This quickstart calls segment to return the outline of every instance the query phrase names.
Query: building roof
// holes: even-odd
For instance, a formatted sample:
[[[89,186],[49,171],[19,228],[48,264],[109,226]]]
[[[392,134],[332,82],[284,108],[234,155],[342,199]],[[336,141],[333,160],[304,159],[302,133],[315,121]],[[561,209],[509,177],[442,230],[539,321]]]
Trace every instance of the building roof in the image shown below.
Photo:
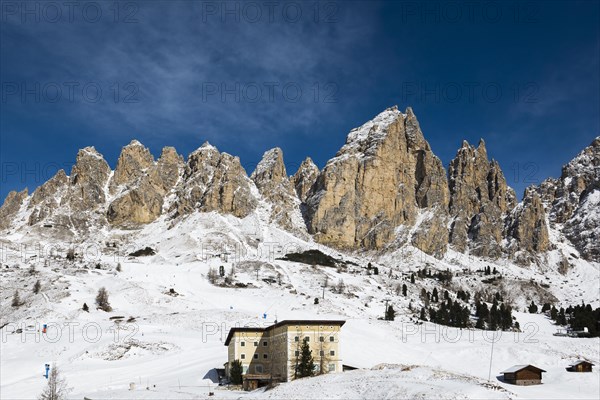
[[[584,360],[580,360],[576,362],[575,361],[572,365],[571,363],[570,366],[576,366],[582,364],[588,364],[593,366],[594,364],[588,361]]]
[[[237,327],[231,328],[224,344],[227,347],[236,332],[261,332],[268,331],[275,328],[288,325],[339,325],[340,327],[344,325],[346,321],[342,320],[284,320],[264,328],[256,327]]]
[[[227,346],[228,346],[235,332],[262,332],[266,330],[268,328],[252,327],[233,327],[235,328],[231,328],[226,339],[225,344]]]
[[[515,365],[501,372],[502,373],[515,373],[525,369],[529,369],[536,370],[542,372],[546,372],[546,371],[532,365]]]

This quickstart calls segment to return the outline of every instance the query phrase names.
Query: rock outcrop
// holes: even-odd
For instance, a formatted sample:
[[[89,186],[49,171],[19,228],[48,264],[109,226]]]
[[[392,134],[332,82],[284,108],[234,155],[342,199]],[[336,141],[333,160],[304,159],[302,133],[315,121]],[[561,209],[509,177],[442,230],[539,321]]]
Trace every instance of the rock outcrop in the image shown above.
[[[550,249],[550,243],[544,207],[540,197],[535,188],[531,187],[526,190],[524,197],[521,203],[516,206],[507,220],[506,231],[506,235],[509,242],[508,248],[510,255],[516,257],[517,261],[523,264],[528,264],[533,260],[532,254],[544,252]]]
[[[274,148],[264,153],[263,157],[250,177],[254,182],[260,193],[265,200],[270,203],[271,207],[270,221],[289,231],[293,231],[299,228],[303,222],[300,213],[300,201],[297,196],[293,186],[287,174],[283,158],[283,154],[281,148]]]
[[[306,201],[309,232],[313,233],[319,242],[336,247],[348,249],[362,248],[369,249],[381,249],[394,238],[395,229],[401,225],[414,225],[422,207],[437,206],[442,214],[446,210],[448,194],[445,174],[441,161],[434,155],[424,138],[412,109],[408,108],[404,115],[395,107],[386,110],[362,126],[351,131],[342,149],[331,159],[320,173]],[[432,248],[444,248],[447,243],[447,234],[429,238],[437,243],[428,246]]]
[[[137,141],[132,141],[128,146],[124,147],[118,161],[111,183],[111,190],[118,195],[107,208],[107,219],[112,224],[122,226],[135,226],[152,222],[162,215],[165,197],[174,187],[178,181],[183,165],[183,160],[172,147],[164,148],[158,162],[155,163],[150,151]]]
[[[7,229],[10,227],[12,220],[16,216],[24,202],[28,196],[28,190],[26,189],[20,192],[14,191],[10,192],[4,201],[3,205],[0,208],[0,229],[3,230]]]
[[[507,212],[513,209],[516,203],[516,197],[513,190],[508,187],[500,167],[496,161],[488,159],[487,151],[484,140],[480,140],[478,147],[471,146],[465,141],[455,157],[449,165],[449,183],[450,195],[449,212],[452,219],[450,242],[455,249],[461,252],[470,249],[473,254],[484,257],[498,258],[503,254],[502,247],[504,220]]]
[[[225,153],[221,153],[213,146],[207,142],[198,149],[189,155],[183,176],[183,181],[177,190],[177,200],[173,206],[177,216],[188,214],[196,210],[206,212],[217,211],[229,214],[242,218],[247,216],[256,208],[257,198],[252,191],[253,183],[248,177],[238,158]]]
[[[148,174],[148,170],[154,165],[154,158],[148,149],[135,139],[131,143],[123,148],[120,155],[113,175],[110,184],[110,191],[112,195],[117,191],[119,186],[123,185],[128,186],[136,183],[144,176]]]
[[[307,196],[310,190],[314,184],[317,178],[320,171],[311,158],[307,157],[302,163],[294,175],[292,176],[291,181],[296,191],[298,197],[302,202],[306,201]]]
[[[96,151],[94,147],[86,147],[78,152],[76,163],[72,169],[70,176],[70,184],[68,197],[69,205],[73,210],[82,211],[92,211],[105,204],[106,200],[106,192],[108,180],[112,171],[101,154]]]
[[[586,259],[600,262],[600,216],[598,210],[598,194],[600,190],[600,137],[598,137],[572,160],[562,168],[562,173],[559,179],[546,179],[537,189],[549,215],[550,224],[555,228],[563,231],[565,235]]]

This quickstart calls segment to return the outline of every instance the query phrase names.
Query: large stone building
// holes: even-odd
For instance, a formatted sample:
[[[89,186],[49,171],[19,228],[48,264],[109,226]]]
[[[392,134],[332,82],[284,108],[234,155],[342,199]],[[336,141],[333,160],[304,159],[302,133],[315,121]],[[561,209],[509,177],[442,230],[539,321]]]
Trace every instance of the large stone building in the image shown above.
[[[225,344],[228,348],[228,361],[225,365],[226,375],[230,378],[230,368],[233,361],[238,360],[242,363],[243,370],[244,388],[250,389],[272,381],[284,382],[294,379],[296,367],[299,360],[301,343],[307,338],[315,364],[315,373],[342,372],[342,361],[340,355],[340,330],[346,321],[334,320],[285,320],[266,327],[254,328],[250,327],[230,328]]]

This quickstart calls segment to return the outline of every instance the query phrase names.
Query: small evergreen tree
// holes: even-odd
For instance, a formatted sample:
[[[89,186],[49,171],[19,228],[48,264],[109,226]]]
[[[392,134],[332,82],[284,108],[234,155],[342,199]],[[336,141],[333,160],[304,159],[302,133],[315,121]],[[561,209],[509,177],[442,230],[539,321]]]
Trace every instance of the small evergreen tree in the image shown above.
[[[541,311],[544,312],[550,311],[551,307],[552,306],[548,303],[544,303],[544,304]]]
[[[314,362],[310,348],[309,343],[307,337],[303,341],[300,352],[300,359],[298,364],[296,368],[296,378],[300,378],[312,376],[314,373],[314,369],[315,367]]]
[[[538,309],[537,305],[536,305],[533,300],[528,308],[529,313],[537,313]]]
[[[36,294],[38,294],[41,288],[41,284],[39,280],[37,280],[34,285],[33,289],[33,293]]]
[[[387,321],[394,321],[395,317],[395,311],[392,305],[389,305],[385,313],[385,318],[383,318]]]
[[[408,285],[404,284],[402,286],[402,294],[405,298],[407,295],[407,286]]]
[[[118,263],[116,267],[116,271],[119,272],[123,271],[122,270],[122,268],[121,263]]]
[[[432,296],[431,301],[437,303],[439,300],[439,296],[437,288],[434,288],[432,294]]]
[[[222,277],[226,276],[225,275],[225,270],[224,266],[220,265],[222,266],[219,266],[219,275]]]
[[[73,248],[70,248],[67,252],[66,258],[70,261],[74,261],[75,259],[75,252]]]
[[[314,298],[314,304],[317,305],[319,304],[319,298]]]
[[[379,272],[378,267],[374,267],[373,270],[373,274],[375,275],[379,275]]]
[[[108,294],[107,290],[103,287],[99,289],[99,290],[95,300],[96,302],[97,308],[98,308],[106,312],[108,312],[112,311],[112,308],[109,302]]]
[[[427,321],[426,315],[425,308],[421,308],[420,315],[420,319],[424,321]]]
[[[232,384],[237,385],[241,385],[242,383],[242,377],[243,369],[242,364],[240,360],[235,360],[231,363],[230,370],[230,380]]]
[[[13,308],[14,307],[17,308],[21,306],[22,304],[19,294],[18,290],[15,290],[11,304]]]
[[[414,284],[415,282],[415,277],[413,272],[411,275],[411,283]]]
[[[82,309],[83,311],[88,312],[89,312],[89,308],[87,304],[87,303],[84,302]]]

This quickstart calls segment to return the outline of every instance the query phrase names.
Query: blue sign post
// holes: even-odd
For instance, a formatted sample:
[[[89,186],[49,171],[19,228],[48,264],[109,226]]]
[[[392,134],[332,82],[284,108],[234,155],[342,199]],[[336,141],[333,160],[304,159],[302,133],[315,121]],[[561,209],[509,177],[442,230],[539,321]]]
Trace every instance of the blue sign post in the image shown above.
[[[48,379],[49,374],[50,364],[45,364],[45,378]]]

